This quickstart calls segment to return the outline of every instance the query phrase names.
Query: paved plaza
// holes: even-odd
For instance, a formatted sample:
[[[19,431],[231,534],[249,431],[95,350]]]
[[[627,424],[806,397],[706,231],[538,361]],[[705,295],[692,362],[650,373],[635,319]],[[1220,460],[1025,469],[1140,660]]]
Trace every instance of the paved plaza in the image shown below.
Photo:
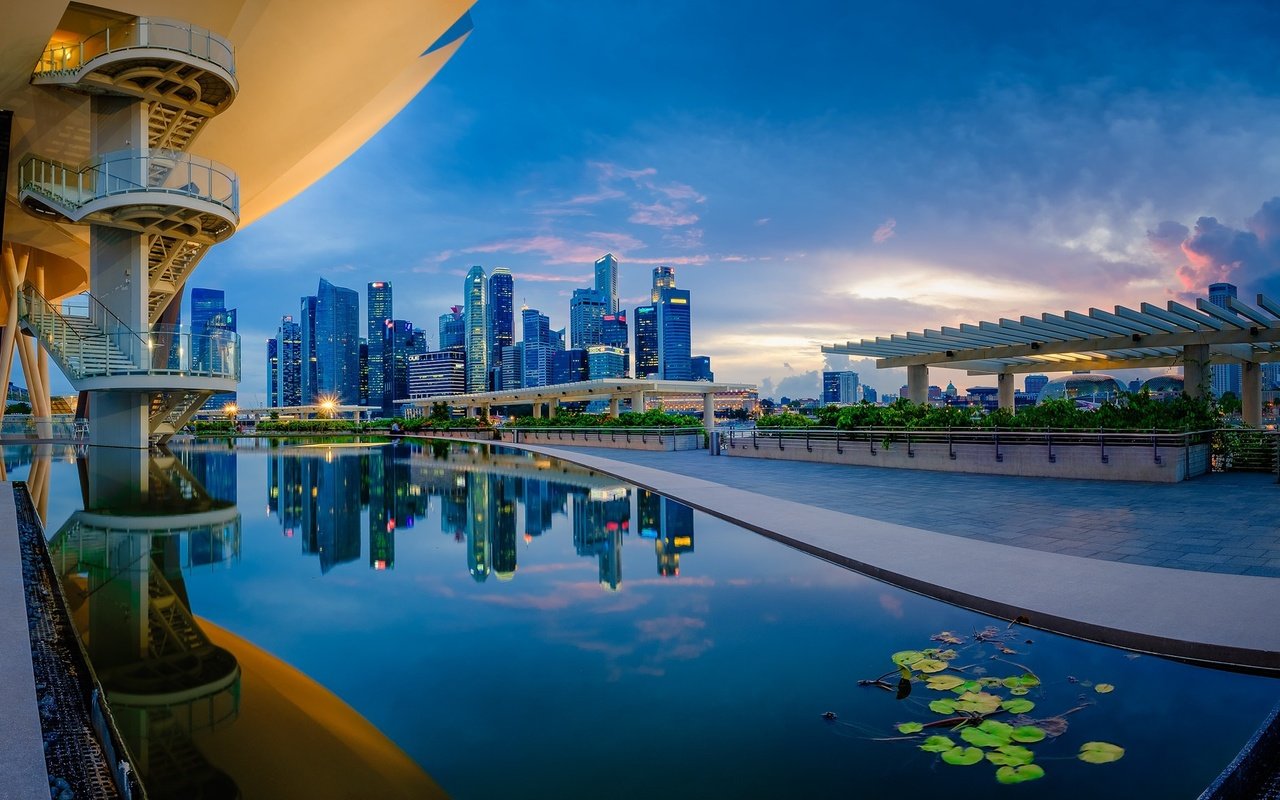
[[[708,455],[707,451],[659,452],[593,448],[556,447],[569,452],[595,456],[690,476],[761,494],[887,522],[996,543],[1124,563],[1233,574],[1280,577],[1280,486],[1273,475],[1245,472],[1214,474],[1175,484],[1159,484],[975,475]]]

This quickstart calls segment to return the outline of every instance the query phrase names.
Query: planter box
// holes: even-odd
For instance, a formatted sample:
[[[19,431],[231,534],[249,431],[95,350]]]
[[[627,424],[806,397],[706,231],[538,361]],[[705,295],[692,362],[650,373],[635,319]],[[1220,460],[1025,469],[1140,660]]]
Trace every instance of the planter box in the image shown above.
[[[648,429],[644,431],[629,431],[624,428],[604,430],[597,429],[581,430],[571,428],[555,429],[540,429],[501,430],[502,441],[532,444],[641,450],[666,451],[703,449],[705,436],[701,430],[664,433]]]
[[[1176,482],[1207,473],[1210,465],[1210,446],[1206,444],[1152,447],[1069,444],[1053,445],[1022,443],[1015,444],[973,443],[908,443],[900,438],[885,446],[883,440],[835,442],[829,439],[813,440],[807,446],[803,437],[758,437],[754,445],[750,436],[722,440],[721,456],[748,457],[981,474],[1102,480]]]

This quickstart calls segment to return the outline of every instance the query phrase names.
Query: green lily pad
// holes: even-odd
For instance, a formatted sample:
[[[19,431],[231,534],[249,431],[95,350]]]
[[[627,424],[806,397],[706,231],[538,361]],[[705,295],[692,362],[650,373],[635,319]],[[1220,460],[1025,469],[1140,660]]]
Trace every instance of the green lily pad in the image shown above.
[[[927,688],[934,690],[941,691],[950,690],[965,684],[964,679],[954,675],[936,675],[930,676],[927,680]]]
[[[1010,737],[1014,742],[1029,743],[1033,743],[1041,741],[1046,737],[1046,732],[1039,727],[1027,725],[1014,728],[1011,733]]]
[[[942,760],[948,764],[957,765],[972,765],[984,760],[984,754],[982,750],[976,747],[956,747],[941,754]]]
[[[1009,739],[985,732],[973,727],[966,727],[961,730],[959,735],[965,742],[978,747],[990,747],[995,748],[1009,743]]]
[[[1011,765],[1015,765],[1031,763],[1034,759],[1034,753],[1029,748],[1014,744],[997,747],[997,752],[1006,759],[1005,763]]]
[[[921,652],[912,650],[898,651],[891,656],[891,660],[898,666],[905,666],[913,664],[924,658],[924,656]]]
[[[1015,696],[1024,696],[1028,694],[1030,690],[1026,687],[1019,686],[1009,689],[1010,695]]]
[[[999,686],[1003,683],[1000,678],[992,677],[983,677],[979,679],[979,683],[984,687]]]
[[[965,692],[953,703],[956,710],[975,713],[988,714],[995,712],[999,707],[1001,701],[999,697],[985,692]]]
[[[898,731],[903,734],[910,734],[917,733],[923,730],[923,725],[918,722],[909,722],[905,723],[902,723],[896,726]]]
[[[996,772],[996,780],[1002,784],[1015,784],[1042,778],[1045,774],[1043,768],[1035,764],[1026,764],[1019,766],[1001,766]]]
[[[1020,676],[1013,676],[1005,678],[1001,682],[1006,688],[1033,687],[1040,685],[1040,679],[1036,676],[1028,673]]]
[[[952,714],[956,711],[955,701],[951,700],[936,700],[929,703],[930,710],[936,713],[945,715]]]
[[[1087,742],[1082,744],[1078,755],[1079,759],[1088,763],[1097,764],[1111,763],[1123,757],[1125,750],[1117,745],[1104,742]]]
[[[910,666],[924,673],[936,673],[946,669],[947,665],[944,661],[934,659],[922,659],[915,662]]]
[[[1107,683],[1099,683],[1094,686],[1095,692],[1103,694],[1111,693],[1116,688],[1112,685]]]
[[[1014,729],[1012,725],[996,720],[987,719],[983,721],[977,726],[978,730],[997,736],[1006,740],[1006,745],[1010,738]]]
[[[941,735],[933,735],[926,738],[924,742],[919,746],[921,750],[928,752],[940,753],[948,751],[956,747],[955,743],[949,737]]]
[[[1020,698],[1005,701],[1000,704],[1001,708],[1013,714],[1024,714],[1032,710],[1035,706],[1035,702]]]

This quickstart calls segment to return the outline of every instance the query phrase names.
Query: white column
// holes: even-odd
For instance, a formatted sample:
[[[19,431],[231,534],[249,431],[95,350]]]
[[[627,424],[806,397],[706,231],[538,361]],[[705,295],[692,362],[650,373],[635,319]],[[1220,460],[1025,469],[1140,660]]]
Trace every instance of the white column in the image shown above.
[[[536,419],[542,419],[543,404],[539,401],[535,401],[532,405],[532,416]]]
[[[552,419],[556,417],[559,405],[559,399],[553,399],[547,404],[548,408],[548,418]]]
[[[609,417],[617,419],[620,415],[620,400],[616,395],[609,398]]]
[[[1015,394],[1014,375],[1011,373],[998,373],[998,407],[1001,409],[1007,409],[1011,411],[1015,410]]]
[[[632,413],[643,413],[645,410],[645,392],[637,392],[632,394],[630,402]]]
[[[1195,398],[1203,397],[1209,393],[1210,375],[1209,365],[1210,359],[1209,345],[1187,345],[1183,347],[1184,371],[1184,390],[1190,397]]]
[[[709,432],[713,431],[715,427],[715,394],[711,392],[703,393],[703,422],[705,430]]]
[[[909,365],[907,369],[908,398],[912,403],[923,404],[928,401],[928,365]]]

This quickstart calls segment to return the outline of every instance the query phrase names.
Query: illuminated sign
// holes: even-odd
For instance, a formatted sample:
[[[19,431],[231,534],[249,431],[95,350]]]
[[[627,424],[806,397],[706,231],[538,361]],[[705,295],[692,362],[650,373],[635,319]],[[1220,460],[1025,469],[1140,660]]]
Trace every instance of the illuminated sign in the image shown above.
[[[669,298],[668,302],[671,304],[687,304],[688,300],[684,298]]]

